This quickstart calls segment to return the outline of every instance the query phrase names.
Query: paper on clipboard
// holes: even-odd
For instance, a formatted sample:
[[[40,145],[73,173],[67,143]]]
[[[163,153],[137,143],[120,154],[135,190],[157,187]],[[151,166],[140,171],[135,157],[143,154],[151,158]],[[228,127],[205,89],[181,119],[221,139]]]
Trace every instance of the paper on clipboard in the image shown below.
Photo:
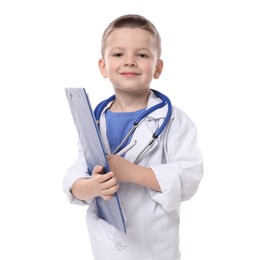
[[[110,171],[103,145],[99,131],[89,99],[89,98],[84,88],[65,88],[67,98],[70,108],[73,119],[77,130],[81,145],[83,149],[84,155],[86,160],[89,173],[91,173],[95,165],[99,165],[103,166],[104,172]],[[119,230],[126,233],[126,230],[124,218],[119,200],[117,193],[116,192],[112,199],[108,201],[104,201],[101,197],[96,197],[96,201],[98,209],[99,217],[105,220],[109,223],[114,226]]]

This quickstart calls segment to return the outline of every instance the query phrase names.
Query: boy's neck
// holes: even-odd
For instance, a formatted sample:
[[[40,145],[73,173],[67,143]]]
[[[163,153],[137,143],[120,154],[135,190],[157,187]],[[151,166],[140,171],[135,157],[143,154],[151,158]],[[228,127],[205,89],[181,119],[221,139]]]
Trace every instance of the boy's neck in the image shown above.
[[[124,93],[115,93],[116,97],[112,104],[110,108],[110,111],[115,112],[131,112],[139,110],[144,108],[147,106],[149,94],[150,92],[149,90],[145,92],[140,94]]]

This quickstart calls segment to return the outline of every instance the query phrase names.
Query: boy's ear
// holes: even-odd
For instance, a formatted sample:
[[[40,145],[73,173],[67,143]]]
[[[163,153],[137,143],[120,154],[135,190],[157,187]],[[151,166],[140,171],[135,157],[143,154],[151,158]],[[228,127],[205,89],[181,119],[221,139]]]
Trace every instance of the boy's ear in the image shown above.
[[[104,62],[103,58],[101,58],[98,63],[99,68],[101,73],[104,78],[107,78],[108,77],[107,72],[105,61]]]
[[[158,79],[160,76],[162,72],[163,68],[163,60],[159,59],[157,62],[156,67],[154,74],[154,79]]]

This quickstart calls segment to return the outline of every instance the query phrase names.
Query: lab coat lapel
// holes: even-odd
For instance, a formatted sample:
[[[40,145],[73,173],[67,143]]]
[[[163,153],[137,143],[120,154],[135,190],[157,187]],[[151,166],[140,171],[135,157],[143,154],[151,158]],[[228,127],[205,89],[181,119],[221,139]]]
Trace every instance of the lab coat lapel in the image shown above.
[[[164,120],[166,112],[164,107],[160,109],[156,110],[153,112],[142,121],[139,126],[136,130],[131,139],[131,143],[132,142],[136,141],[137,142],[135,146],[129,151],[126,154],[125,158],[129,160],[130,161],[134,162],[135,160],[145,147],[152,138],[153,134],[157,129],[160,125],[161,120],[160,119]],[[161,102],[161,100],[151,91],[148,103],[147,109]],[[143,153],[144,157],[148,155],[158,144],[159,138],[153,142],[151,146],[149,146],[147,150]]]
[[[105,111],[109,108],[112,102],[111,103],[110,102],[103,111],[101,115],[100,124],[100,126],[99,127],[101,136],[105,151],[107,154],[111,154],[111,150],[109,144],[107,136],[106,121]]]
[[[136,145],[130,150],[127,152],[125,158],[132,162],[134,162],[138,156],[143,150],[147,144],[151,139],[153,134],[151,127],[150,129],[150,124],[155,126],[155,120],[152,120],[152,122],[145,120],[144,120],[136,130],[132,137],[131,142],[132,142],[136,141]],[[158,143],[156,139],[151,146],[144,152],[144,157],[148,154],[156,147]],[[152,127],[154,130],[155,132],[155,127]]]

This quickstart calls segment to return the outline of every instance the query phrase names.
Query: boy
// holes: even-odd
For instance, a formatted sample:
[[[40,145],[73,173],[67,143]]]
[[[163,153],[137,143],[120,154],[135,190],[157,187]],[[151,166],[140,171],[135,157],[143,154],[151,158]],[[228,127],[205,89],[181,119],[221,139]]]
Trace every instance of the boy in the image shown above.
[[[166,117],[167,111],[167,106],[155,110],[144,118],[129,138],[125,138],[132,125],[141,114],[161,101],[149,87],[153,79],[158,79],[163,69],[163,62],[160,57],[161,53],[161,42],[159,34],[153,24],[144,17],[137,15],[124,15],[113,21],[106,29],[102,38],[101,52],[102,56],[99,62],[99,68],[103,77],[109,79],[114,89],[115,99],[104,108],[100,116],[100,130],[105,148],[108,154],[107,158],[111,171],[104,174],[101,165],[96,165],[93,171],[89,176],[81,146],[75,164],[68,170],[64,180],[64,190],[71,202],[82,205],[88,205],[87,216],[87,224],[94,258],[98,260],[136,260],[180,260],[179,241],[179,215],[181,202],[191,198],[197,190],[203,174],[201,155],[197,144],[196,129],[193,123],[181,110],[174,106],[168,123],[162,134],[152,142],[150,148],[141,153],[154,132],[160,127]],[[94,198],[100,196],[106,200],[110,200],[117,191],[126,219],[127,234],[124,234],[98,216]],[[136,145],[123,156],[113,154],[116,149],[120,150],[134,141]]]

